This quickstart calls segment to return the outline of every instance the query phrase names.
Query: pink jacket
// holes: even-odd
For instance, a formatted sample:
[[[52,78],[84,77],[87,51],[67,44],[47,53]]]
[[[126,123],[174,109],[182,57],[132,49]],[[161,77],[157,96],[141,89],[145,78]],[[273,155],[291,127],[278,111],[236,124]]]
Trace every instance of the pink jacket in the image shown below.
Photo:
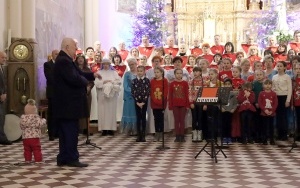
[[[47,124],[45,119],[40,117],[39,115],[35,114],[29,114],[27,115],[23,115],[21,116],[20,125],[22,132],[22,137],[23,139],[30,138],[40,138],[41,136],[41,127]]]

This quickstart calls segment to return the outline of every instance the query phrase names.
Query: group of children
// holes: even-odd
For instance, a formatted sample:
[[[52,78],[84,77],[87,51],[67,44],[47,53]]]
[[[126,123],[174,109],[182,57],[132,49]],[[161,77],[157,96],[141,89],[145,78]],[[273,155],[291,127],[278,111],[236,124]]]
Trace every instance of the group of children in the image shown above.
[[[247,75],[245,69],[249,71],[250,63],[248,59],[244,59],[240,66],[233,66],[231,59],[227,58],[222,59],[223,69],[224,70],[220,71],[214,68],[208,68],[210,63],[205,59],[200,59],[199,66],[195,66],[189,76],[189,80],[183,79],[185,68],[177,68],[165,71],[162,67],[154,67],[155,77],[149,81],[145,76],[145,66],[139,66],[137,78],[132,83],[136,83],[140,80],[147,80],[139,83],[141,85],[133,84],[132,89],[132,93],[136,101],[136,108],[138,117],[137,130],[142,130],[138,137],[137,141],[145,141],[146,119],[148,97],[150,96],[150,101],[155,123],[156,137],[161,137],[163,131],[164,111],[166,107],[173,112],[174,118],[174,124],[176,137],[174,142],[185,142],[184,134],[185,124],[185,117],[188,110],[191,110],[192,118],[192,141],[199,141],[210,138],[214,135],[218,136],[211,127],[216,126],[220,129],[220,135],[225,143],[230,143],[234,140],[238,140],[244,144],[256,142],[266,144],[275,144],[275,139],[274,132],[277,131],[277,140],[287,140],[288,130],[288,117],[290,114],[291,101],[295,107],[297,118],[300,114],[300,62],[294,64],[294,87],[292,87],[292,78],[288,75],[286,70],[287,64],[283,61],[277,62],[275,70],[268,72],[268,67],[273,65],[273,57],[266,56],[263,62],[257,61],[254,62],[254,73]],[[219,105],[201,105],[195,103],[199,89],[204,87],[228,87],[232,88],[227,105],[221,105],[221,110]],[[168,77],[170,70],[174,73],[176,79],[170,80],[163,77]],[[181,57],[176,57],[172,60],[178,60],[182,63]],[[299,60],[298,55],[292,59]],[[262,70],[264,65],[267,70]]]

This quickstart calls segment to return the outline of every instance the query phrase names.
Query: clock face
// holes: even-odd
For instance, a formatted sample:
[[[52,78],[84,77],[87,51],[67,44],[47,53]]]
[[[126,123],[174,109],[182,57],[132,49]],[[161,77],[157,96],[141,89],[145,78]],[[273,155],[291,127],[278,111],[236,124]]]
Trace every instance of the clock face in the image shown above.
[[[13,53],[15,57],[16,58],[20,60],[23,60],[27,58],[29,54],[29,52],[28,47],[22,44],[18,44],[20,45],[16,45],[13,50]]]

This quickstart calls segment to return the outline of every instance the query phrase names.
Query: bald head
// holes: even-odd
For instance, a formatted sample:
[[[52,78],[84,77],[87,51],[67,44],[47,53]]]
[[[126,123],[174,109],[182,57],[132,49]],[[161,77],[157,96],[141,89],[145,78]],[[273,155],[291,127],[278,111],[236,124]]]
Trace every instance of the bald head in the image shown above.
[[[54,62],[56,58],[59,52],[60,51],[56,49],[52,51],[52,59]]]
[[[7,59],[7,56],[5,52],[1,51],[0,52],[0,65],[6,64],[5,63]]]
[[[101,49],[101,42],[99,41],[95,41],[94,44],[94,51],[100,51]]]
[[[72,58],[75,57],[77,48],[76,41],[75,43],[74,39],[70,38],[64,38],[62,41],[61,46],[61,50],[63,51],[67,54]]]

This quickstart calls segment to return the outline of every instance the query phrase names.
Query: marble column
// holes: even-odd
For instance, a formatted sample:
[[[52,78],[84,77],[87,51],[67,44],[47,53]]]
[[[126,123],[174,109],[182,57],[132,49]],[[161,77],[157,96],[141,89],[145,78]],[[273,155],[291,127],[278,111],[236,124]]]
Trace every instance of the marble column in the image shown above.
[[[93,32],[92,35],[93,42],[97,40],[100,40],[100,14],[99,14],[101,10],[100,9],[100,4],[99,0],[92,0],[92,7],[93,5],[92,10],[92,17],[93,15],[92,28],[93,28],[92,31]],[[103,6],[102,5],[102,9],[104,9],[107,7]],[[105,26],[103,25],[104,27],[101,29],[105,29]]]
[[[36,16],[35,11],[36,7],[35,4],[35,0],[22,0],[22,38],[33,39],[35,39],[35,30]]]
[[[85,41],[83,50],[85,51],[86,48],[90,46],[93,47],[93,42],[94,44],[93,37],[93,5],[93,1],[91,0],[87,0],[85,1],[84,2],[85,10],[85,14],[84,18],[85,18],[84,40]]]
[[[14,38],[21,38],[22,36],[22,0],[9,0],[9,27],[11,30],[11,36]]]

